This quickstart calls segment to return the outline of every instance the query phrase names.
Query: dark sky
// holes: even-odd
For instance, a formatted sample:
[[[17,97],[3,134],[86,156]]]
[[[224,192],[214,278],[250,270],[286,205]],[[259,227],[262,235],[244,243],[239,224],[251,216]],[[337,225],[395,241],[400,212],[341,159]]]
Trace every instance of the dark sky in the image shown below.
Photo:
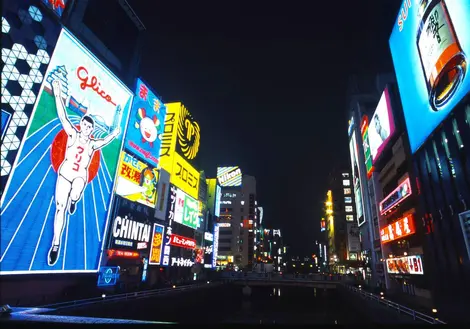
[[[349,76],[390,71],[391,65],[388,40],[402,0],[311,1],[136,1],[130,2],[148,30],[141,65],[141,75],[166,102],[182,101],[201,125],[201,147],[198,161],[208,177],[214,177],[217,165],[239,165],[244,173],[256,176],[258,204],[264,207],[265,220],[268,226],[282,229],[285,241],[294,253],[305,254],[312,252],[315,238],[318,234],[323,200],[327,188],[326,176],[332,166],[349,162],[347,131],[346,84]]]

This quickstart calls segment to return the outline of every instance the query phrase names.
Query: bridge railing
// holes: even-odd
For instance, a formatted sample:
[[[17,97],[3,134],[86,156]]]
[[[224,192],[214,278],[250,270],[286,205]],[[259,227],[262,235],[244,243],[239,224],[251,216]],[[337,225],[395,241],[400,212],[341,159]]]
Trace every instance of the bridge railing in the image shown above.
[[[103,294],[99,297],[77,300],[40,306],[39,308],[44,308],[58,310],[69,308],[78,307],[95,304],[111,302],[145,298],[153,296],[163,295],[171,293],[192,290],[210,286],[212,287],[221,283],[215,282],[209,282],[205,283],[194,284],[183,286],[174,286],[171,288],[163,288],[151,290],[147,290],[128,293],[116,294]]]
[[[395,309],[399,313],[403,313],[413,317],[414,320],[420,320],[430,324],[447,324],[439,319],[433,317],[414,310],[394,302],[386,299],[382,296],[379,296],[365,291],[359,288],[349,285],[345,285],[349,290],[359,294],[363,296],[364,298],[376,301],[381,304],[385,305],[390,308]]]
[[[332,282],[348,282],[353,280],[346,276],[338,275],[330,275],[314,274],[310,275],[294,274],[285,274],[281,275],[277,273],[266,273],[244,272],[221,272],[221,279],[238,280],[253,280],[284,281],[307,282],[317,281]]]

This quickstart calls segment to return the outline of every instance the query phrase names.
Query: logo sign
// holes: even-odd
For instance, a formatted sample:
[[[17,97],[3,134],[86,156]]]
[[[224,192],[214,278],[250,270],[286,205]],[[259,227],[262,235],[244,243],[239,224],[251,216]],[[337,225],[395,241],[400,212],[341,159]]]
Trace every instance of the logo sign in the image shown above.
[[[195,264],[194,263],[191,259],[180,257],[172,257],[171,262],[171,266],[184,267],[191,267]]]
[[[41,0],[41,1],[44,5],[50,9],[57,15],[60,17],[61,17],[67,5],[68,1],[69,0]]]
[[[233,166],[235,167],[218,167],[217,170],[217,179],[221,187],[228,187],[241,186],[242,184],[242,174],[241,169],[237,166]]]
[[[280,238],[281,236],[281,231],[278,229],[274,229],[273,232],[273,236],[278,235]]]
[[[379,203],[380,214],[383,215],[391,211],[400,204],[407,198],[411,195],[412,191],[411,192],[410,179],[408,178],[400,184],[397,188]]]
[[[149,263],[151,265],[160,265],[161,253],[162,255],[163,240],[164,226],[158,224],[154,224],[153,229],[153,234],[150,252]]]
[[[215,224],[214,227],[214,236],[213,253],[212,264],[212,268],[216,268],[217,265],[216,265],[218,254],[219,233],[219,228],[218,224]]]
[[[365,223],[365,219],[363,215],[364,214],[362,198],[362,191],[361,187],[362,183],[362,176],[359,170],[359,165],[358,149],[355,130],[354,132],[353,130],[349,145],[350,151],[351,161],[352,167],[352,171],[353,185],[355,197],[357,217],[358,225],[360,226]]]
[[[369,178],[371,177],[372,171],[373,170],[372,161],[370,150],[370,142],[368,134],[369,127],[368,124],[368,118],[367,116],[363,116],[361,127],[361,132],[363,143],[363,148],[364,152],[366,169],[368,177]]]
[[[179,154],[175,153],[173,157],[174,161],[173,172],[170,177],[170,182],[188,194],[192,197],[196,199],[198,198],[198,192],[200,175],[198,171],[193,167],[185,160]]]
[[[413,217],[412,215],[409,215],[396,221],[381,229],[380,234],[381,238],[381,242],[384,243],[390,242],[413,234],[416,232]]]
[[[109,214],[108,210],[112,201],[115,176],[133,94],[102,64],[67,31],[62,29],[39,92],[32,116],[29,122],[1,202],[2,233],[1,238],[1,274],[29,274],[51,272],[97,272],[100,264],[101,252]]]
[[[370,149],[370,154],[372,158],[372,162],[375,163],[379,155],[380,155],[395,131],[395,128],[390,95],[387,87],[382,94],[379,102],[370,122],[368,133],[368,137]]]
[[[196,229],[199,227],[199,219],[198,212],[199,202],[186,194],[181,190],[177,188],[176,197],[176,203],[174,213],[174,221],[180,224]]]
[[[190,249],[195,249],[196,247],[196,241],[193,239],[174,234],[172,234],[170,238],[170,244],[174,246]]]
[[[387,268],[387,272],[391,274],[403,274],[420,275],[424,274],[421,256],[419,255],[412,255],[414,256],[409,256],[394,258],[390,258],[386,259]]]
[[[164,129],[164,124],[166,112],[166,107],[160,100],[141,79],[137,79],[136,92],[132,106],[131,115],[127,132],[125,146],[127,150],[154,167],[158,167],[160,153],[161,141]]]
[[[177,153],[185,159],[191,161],[196,157],[199,150],[200,142],[200,130],[199,126],[194,120],[183,104],[177,102],[166,104],[166,112],[164,130],[162,140],[160,158],[160,165],[171,174],[174,170],[173,154]]]
[[[106,266],[102,267],[100,267],[97,284],[98,287],[109,286],[115,286],[119,278],[119,267],[117,266],[110,267]]]
[[[470,0],[428,1],[419,6],[419,1],[404,0],[389,41],[393,61],[411,147],[413,153],[420,147],[434,130],[449,114],[453,109],[470,91],[470,74],[468,74],[468,55],[470,51],[470,23],[468,16],[470,9]]]
[[[211,241],[212,243],[213,239],[213,234],[209,232],[205,232],[204,237],[204,239],[207,241]]]
[[[118,177],[116,187],[116,194],[122,196],[128,200],[140,203],[154,208],[157,198],[157,185],[159,172],[155,168],[149,167],[144,163],[138,160],[126,152],[121,152],[121,159],[118,172]]]
[[[150,241],[151,225],[147,224],[131,219],[127,215],[123,217],[117,216],[114,221],[112,227],[112,236],[111,247],[113,248],[136,249],[142,249],[147,248]]]

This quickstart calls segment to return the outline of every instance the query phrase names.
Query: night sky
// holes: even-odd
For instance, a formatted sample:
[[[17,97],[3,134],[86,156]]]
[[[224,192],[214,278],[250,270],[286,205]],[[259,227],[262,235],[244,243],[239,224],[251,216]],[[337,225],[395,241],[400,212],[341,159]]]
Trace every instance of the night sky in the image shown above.
[[[319,233],[323,199],[327,189],[326,175],[334,165],[349,164],[347,133],[348,112],[346,94],[348,76],[391,72],[392,68],[388,40],[402,0],[358,0],[354,1],[151,1],[129,1],[147,28],[147,32],[141,65],[141,75],[166,102],[182,101],[201,126],[201,144],[198,163],[208,177],[214,177],[218,165],[239,165],[244,173],[255,176],[257,180],[258,205],[264,206],[264,221],[270,227],[282,229],[284,238],[294,254],[309,254]]]

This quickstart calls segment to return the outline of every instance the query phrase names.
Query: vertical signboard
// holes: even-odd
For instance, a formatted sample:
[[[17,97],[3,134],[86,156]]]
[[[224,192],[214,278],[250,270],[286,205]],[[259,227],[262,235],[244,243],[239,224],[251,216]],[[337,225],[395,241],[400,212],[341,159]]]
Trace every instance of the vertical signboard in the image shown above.
[[[470,74],[468,74],[468,58],[470,51],[470,0],[462,0],[418,1],[404,0],[401,7],[389,41],[391,52],[401,98],[411,149],[413,153],[424,143],[427,138],[435,129],[449,114],[453,109],[470,92]]]
[[[125,143],[125,147],[128,151],[136,156],[141,160],[156,168],[159,163],[160,151],[162,135],[164,131],[164,123],[166,112],[166,107],[161,101],[141,79],[137,79],[136,88],[136,92],[133,103],[129,123],[129,127],[126,136]]]
[[[172,227],[175,215],[176,201],[177,193],[177,189],[174,185],[170,185],[170,192],[169,196],[168,201],[167,227],[166,227],[163,250],[161,265],[164,266],[169,266],[170,262],[170,258],[171,248],[170,244],[172,235]]]
[[[349,222],[345,225],[347,225],[348,243],[348,252],[350,252],[359,253],[361,250],[360,245],[359,230],[358,226],[356,222]]]
[[[368,117],[364,115],[362,120],[361,127],[361,133],[362,137],[364,154],[365,158],[366,171],[369,179],[371,177],[373,169],[371,152],[370,147],[369,134],[368,132],[369,128]]]
[[[219,235],[219,225],[217,224],[214,225],[213,244],[213,253],[212,264],[212,268],[216,268],[217,259],[218,255]]]
[[[358,225],[360,226],[365,223],[365,222],[362,193],[361,186],[361,175],[359,169],[357,144],[355,129],[352,133],[349,146],[352,168],[353,187],[354,191],[356,205],[356,209]]]
[[[62,30],[39,92],[39,96],[29,123],[2,200],[1,209],[1,274],[60,272],[98,271],[103,241],[108,219],[108,210],[112,200],[115,176],[133,94],[102,64],[66,30]]]
[[[161,256],[162,252],[163,243],[164,225],[154,224],[153,228],[151,246],[150,252],[149,263],[151,265],[160,265]]]

